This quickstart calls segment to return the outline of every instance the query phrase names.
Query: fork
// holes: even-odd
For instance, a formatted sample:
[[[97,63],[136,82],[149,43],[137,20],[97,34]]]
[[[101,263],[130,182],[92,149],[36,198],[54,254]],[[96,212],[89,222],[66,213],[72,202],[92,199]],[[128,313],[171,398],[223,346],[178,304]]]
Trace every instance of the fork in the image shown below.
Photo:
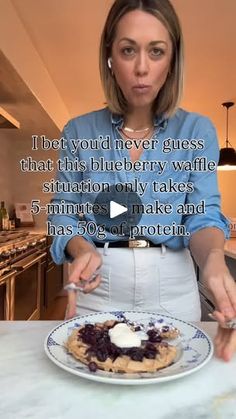
[[[81,286],[76,285],[74,282],[71,282],[67,284],[64,286],[64,290],[71,291],[75,291],[73,292],[79,291],[83,292],[84,290],[84,288],[82,287],[85,286],[87,284],[89,284],[94,281],[97,276],[100,273],[98,272],[100,271],[96,270],[89,280],[80,280]]]
[[[223,327],[227,329],[231,329],[236,330],[236,318],[234,318],[230,320],[226,322],[225,322]],[[215,316],[211,313],[209,313],[208,316],[213,319],[216,320]]]

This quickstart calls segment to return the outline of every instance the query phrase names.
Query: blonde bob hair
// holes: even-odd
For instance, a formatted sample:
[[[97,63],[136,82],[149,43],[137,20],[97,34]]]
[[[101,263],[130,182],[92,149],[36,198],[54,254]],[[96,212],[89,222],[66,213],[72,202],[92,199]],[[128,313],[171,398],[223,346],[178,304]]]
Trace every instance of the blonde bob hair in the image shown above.
[[[128,111],[128,104],[108,65],[108,59],[111,55],[112,47],[116,34],[117,25],[120,19],[127,13],[134,10],[141,10],[151,14],[157,18],[164,25],[168,31],[171,39],[173,52],[169,72],[166,80],[153,103],[152,111],[154,115],[159,115],[164,114],[169,117],[176,111],[182,95],[183,85],[183,39],[182,32],[178,17],[174,9],[169,0],[115,0],[108,14],[101,37],[100,46],[100,56],[99,63],[101,80],[105,95],[108,107],[112,112],[123,115]]]

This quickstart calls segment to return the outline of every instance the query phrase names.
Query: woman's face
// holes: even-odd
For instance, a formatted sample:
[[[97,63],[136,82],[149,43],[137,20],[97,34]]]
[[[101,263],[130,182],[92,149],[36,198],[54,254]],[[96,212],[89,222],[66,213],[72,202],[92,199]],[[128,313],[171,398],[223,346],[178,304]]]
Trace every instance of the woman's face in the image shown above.
[[[131,110],[142,107],[146,108],[150,108],[158,93],[165,82],[171,62],[172,50],[172,43],[168,32],[164,25],[154,16],[148,13],[138,10],[126,13],[119,21],[117,27],[116,36],[112,46],[112,69],[117,82],[125,97]]]

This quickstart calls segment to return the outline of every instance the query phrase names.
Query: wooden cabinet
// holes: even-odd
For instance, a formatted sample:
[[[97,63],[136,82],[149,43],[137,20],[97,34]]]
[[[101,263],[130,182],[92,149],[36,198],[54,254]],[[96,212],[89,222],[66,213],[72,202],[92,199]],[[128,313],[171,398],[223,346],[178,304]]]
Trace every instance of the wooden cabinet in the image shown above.
[[[9,287],[7,279],[6,281],[1,281],[0,284],[0,320],[9,320],[9,315],[10,317],[9,310]]]
[[[40,318],[45,320],[45,315],[47,311],[51,307],[55,300],[57,296],[61,291],[63,287],[63,265],[56,265],[52,259],[50,252],[50,247],[52,239],[51,237],[47,237],[46,256],[41,265],[41,311]]]
[[[45,304],[46,308],[48,308],[50,304],[54,301],[58,293],[62,290],[63,286],[63,266],[61,265],[56,265],[52,260],[48,265],[45,271]]]
[[[44,256],[46,257],[42,260],[41,267],[41,279],[40,296],[40,318],[46,309],[45,302],[45,280],[47,261],[47,256]]]

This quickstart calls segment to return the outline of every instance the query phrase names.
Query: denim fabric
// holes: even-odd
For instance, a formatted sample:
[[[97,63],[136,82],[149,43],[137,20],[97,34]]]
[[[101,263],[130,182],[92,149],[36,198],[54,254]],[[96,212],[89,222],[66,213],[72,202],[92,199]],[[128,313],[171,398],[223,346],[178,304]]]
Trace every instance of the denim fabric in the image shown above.
[[[92,171],[90,165],[90,156],[97,160],[102,157],[107,161],[125,160],[130,161],[129,150],[117,150],[113,145],[115,140],[121,138],[119,131],[123,124],[123,116],[111,113],[107,107],[72,119],[65,125],[62,135],[67,141],[67,149],[60,151],[60,158],[63,159],[67,156],[71,161],[77,159],[86,163],[86,170],[82,171],[58,172],[57,179],[62,182],[107,182],[111,184],[134,182],[135,178],[140,181],[148,184],[145,192],[141,198],[143,204],[151,203],[158,200],[162,203],[172,205],[174,211],[170,214],[143,214],[139,225],[170,225],[174,223],[185,226],[190,235],[179,236],[159,235],[146,234],[146,238],[156,243],[161,243],[172,249],[181,249],[188,246],[191,234],[206,227],[215,227],[223,231],[227,238],[229,234],[229,222],[220,211],[220,196],[218,188],[216,171],[174,171],[171,162],[176,161],[193,161],[204,156],[209,161],[219,162],[219,151],[216,130],[209,119],[196,113],[191,113],[179,108],[171,118],[155,117],[154,122],[155,129],[152,138],[157,141],[154,149],[144,149],[139,161],[166,161],[166,169],[160,174],[157,167],[152,171],[148,170],[136,171],[117,170],[112,172]],[[65,251],[67,243],[77,232],[78,215],[55,215],[48,217],[54,225],[71,225],[73,229],[72,235],[55,236],[51,249],[52,257],[56,263],[63,263],[68,257]],[[168,182],[170,178],[177,182],[193,182],[194,188],[193,192],[154,192],[151,184],[154,180],[158,182]],[[165,154],[162,146],[164,141],[169,138],[182,140],[187,139],[204,140],[204,149],[175,149]],[[110,149],[106,150],[101,149],[95,150],[79,148],[74,154],[71,139],[96,139],[100,140],[108,136],[110,143]],[[55,194],[53,202],[64,200],[69,203],[79,203],[94,202],[97,193],[70,193],[65,192]],[[185,215],[176,213],[177,206],[181,203],[192,203],[197,204],[205,199],[205,214]],[[114,241],[118,238],[108,231],[106,235],[106,241]],[[96,237],[85,233],[84,237],[91,242],[100,240]],[[95,221],[94,214],[84,214],[85,221]]]

